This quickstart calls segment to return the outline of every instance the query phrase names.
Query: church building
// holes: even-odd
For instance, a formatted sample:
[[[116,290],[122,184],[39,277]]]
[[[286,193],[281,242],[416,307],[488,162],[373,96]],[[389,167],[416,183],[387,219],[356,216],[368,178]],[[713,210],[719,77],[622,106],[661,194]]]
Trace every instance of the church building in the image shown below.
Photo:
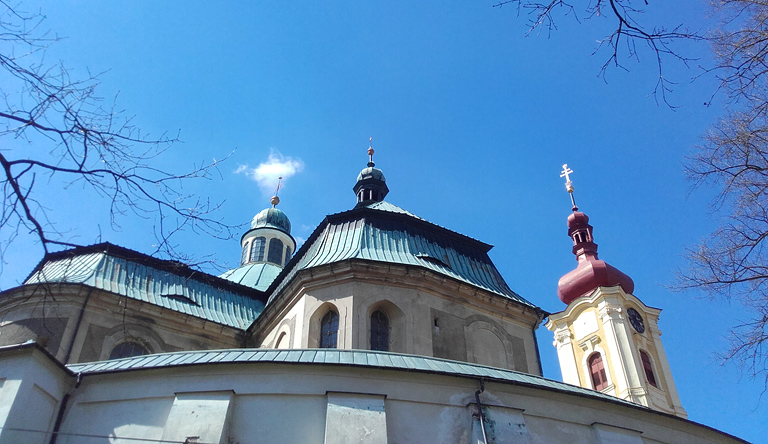
[[[430,222],[385,200],[389,190],[384,174],[373,162],[373,148],[368,149],[368,164],[357,176],[349,210],[327,216],[298,250],[289,219],[273,196],[270,206],[257,214],[241,238],[240,266],[215,277],[174,261],[162,260],[107,243],[47,254],[21,286],[0,293],[0,443],[340,443],[581,443],[614,444],[744,443],[738,438],[686,419],[657,328],[660,309],[646,306],[635,294],[632,278],[598,258],[589,218],[575,206],[566,220],[578,266],[562,278],[556,288],[565,310],[551,315],[511,289],[488,256],[491,245]],[[564,382],[543,378],[539,355],[557,352]],[[556,348],[539,350],[535,333],[543,322],[554,334]],[[568,192],[574,191],[565,165]]]

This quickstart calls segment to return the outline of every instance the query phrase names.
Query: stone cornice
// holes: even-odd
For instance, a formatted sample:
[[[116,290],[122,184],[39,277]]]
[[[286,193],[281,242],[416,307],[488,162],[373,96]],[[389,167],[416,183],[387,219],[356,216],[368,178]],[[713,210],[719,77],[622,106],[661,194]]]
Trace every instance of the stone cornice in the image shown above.
[[[316,289],[334,286],[349,282],[357,282],[420,290],[498,316],[501,309],[507,319],[531,329],[539,322],[541,314],[530,307],[515,301],[458,281],[419,266],[369,261],[361,259],[349,259],[303,270],[296,274],[292,282],[281,291],[281,295],[268,305],[248,330],[249,334],[258,337],[260,333],[266,333],[293,305],[299,296]]]

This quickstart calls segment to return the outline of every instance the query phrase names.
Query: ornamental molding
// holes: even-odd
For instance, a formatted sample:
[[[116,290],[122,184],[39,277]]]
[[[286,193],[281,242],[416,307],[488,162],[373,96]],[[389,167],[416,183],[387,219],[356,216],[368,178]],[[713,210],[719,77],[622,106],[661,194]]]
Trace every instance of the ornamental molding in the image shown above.
[[[555,340],[553,343],[554,346],[558,348],[568,344],[571,342],[571,338],[572,336],[570,331],[567,327],[563,327],[558,329],[554,332]]]
[[[593,335],[584,340],[579,342],[579,346],[583,351],[588,352],[594,350],[596,345],[601,342],[601,338],[597,335]]]
[[[621,319],[621,314],[623,311],[622,307],[617,305],[609,305],[607,304],[600,307],[598,311],[598,314],[600,318],[604,323],[612,319],[618,320]]]

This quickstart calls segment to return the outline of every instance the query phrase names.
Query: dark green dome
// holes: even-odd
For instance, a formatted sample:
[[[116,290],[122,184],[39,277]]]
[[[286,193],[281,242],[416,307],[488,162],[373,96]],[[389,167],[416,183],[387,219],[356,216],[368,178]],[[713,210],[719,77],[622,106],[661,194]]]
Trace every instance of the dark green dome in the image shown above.
[[[383,172],[379,169],[371,166],[363,169],[358,176],[357,179],[358,182],[367,179],[374,179],[379,181],[386,182]]]
[[[276,208],[267,208],[258,213],[251,221],[251,229],[261,228],[265,227],[277,229],[284,232],[289,235],[291,231],[291,224],[286,214],[282,211]]]
[[[368,151],[369,161],[366,168],[362,169],[357,178],[356,183],[353,189],[357,197],[357,206],[366,205],[373,202],[381,202],[389,192],[383,172],[379,169],[375,168],[375,164],[373,160],[374,149],[369,147]]]

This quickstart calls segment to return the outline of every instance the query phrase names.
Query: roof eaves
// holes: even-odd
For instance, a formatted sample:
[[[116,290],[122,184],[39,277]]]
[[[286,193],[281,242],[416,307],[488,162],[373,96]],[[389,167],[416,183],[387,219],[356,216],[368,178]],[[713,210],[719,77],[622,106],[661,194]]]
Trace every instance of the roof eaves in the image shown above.
[[[302,353],[281,353],[277,350],[267,350],[257,349],[246,359],[235,359],[233,354],[221,352],[244,351],[236,349],[221,350],[169,353],[182,355],[179,359],[170,359],[169,364],[134,367],[133,360],[141,360],[142,356],[118,360],[126,363],[121,366],[101,366],[102,362],[69,365],[69,370],[85,376],[101,374],[154,369],[161,367],[181,367],[199,365],[218,365],[234,363],[238,364],[249,363],[253,364],[268,363],[290,365],[327,365],[378,369],[442,375],[475,379],[520,386],[605,402],[668,418],[672,420],[699,426],[747,444],[747,441],[709,426],[592,390],[545,378],[540,376],[476,364],[424,356],[364,350],[333,350],[339,359],[311,360],[303,359],[304,352],[316,352],[316,356],[331,349],[304,349],[284,350]],[[186,354],[207,354],[222,355],[222,359],[211,362],[200,356],[189,359],[182,356]],[[355,359],[355,354],[372,355],[399,359],[365,359],[365,363]],[[415,363],[419,365],[408,366],[407,362]],[[348,355],[346,359],[342,359],[342,355]]]
[[[78,373],[73,371],[57,359],[45,348],[35,341],[29,339],[29,341],[19,344],[0,346],[0,353],[9,352],[27,349],[35,349],[42,353],[48,359],[60,369],[70,376],[74,376]]]
[[[47,253],[23,282],[26,282],[44,267],[45,263],[67,258],[93,253],[100,253],[159,269],[173,274],[185,279],[193,279],[210,285],[228,290],[266,303],[268,299],[268,293],[243,285],[194,269],[187,265],[177,261],[161,259],[133,250],[110,243],[105,242],[87,246],[82,246],[55,252]]]

